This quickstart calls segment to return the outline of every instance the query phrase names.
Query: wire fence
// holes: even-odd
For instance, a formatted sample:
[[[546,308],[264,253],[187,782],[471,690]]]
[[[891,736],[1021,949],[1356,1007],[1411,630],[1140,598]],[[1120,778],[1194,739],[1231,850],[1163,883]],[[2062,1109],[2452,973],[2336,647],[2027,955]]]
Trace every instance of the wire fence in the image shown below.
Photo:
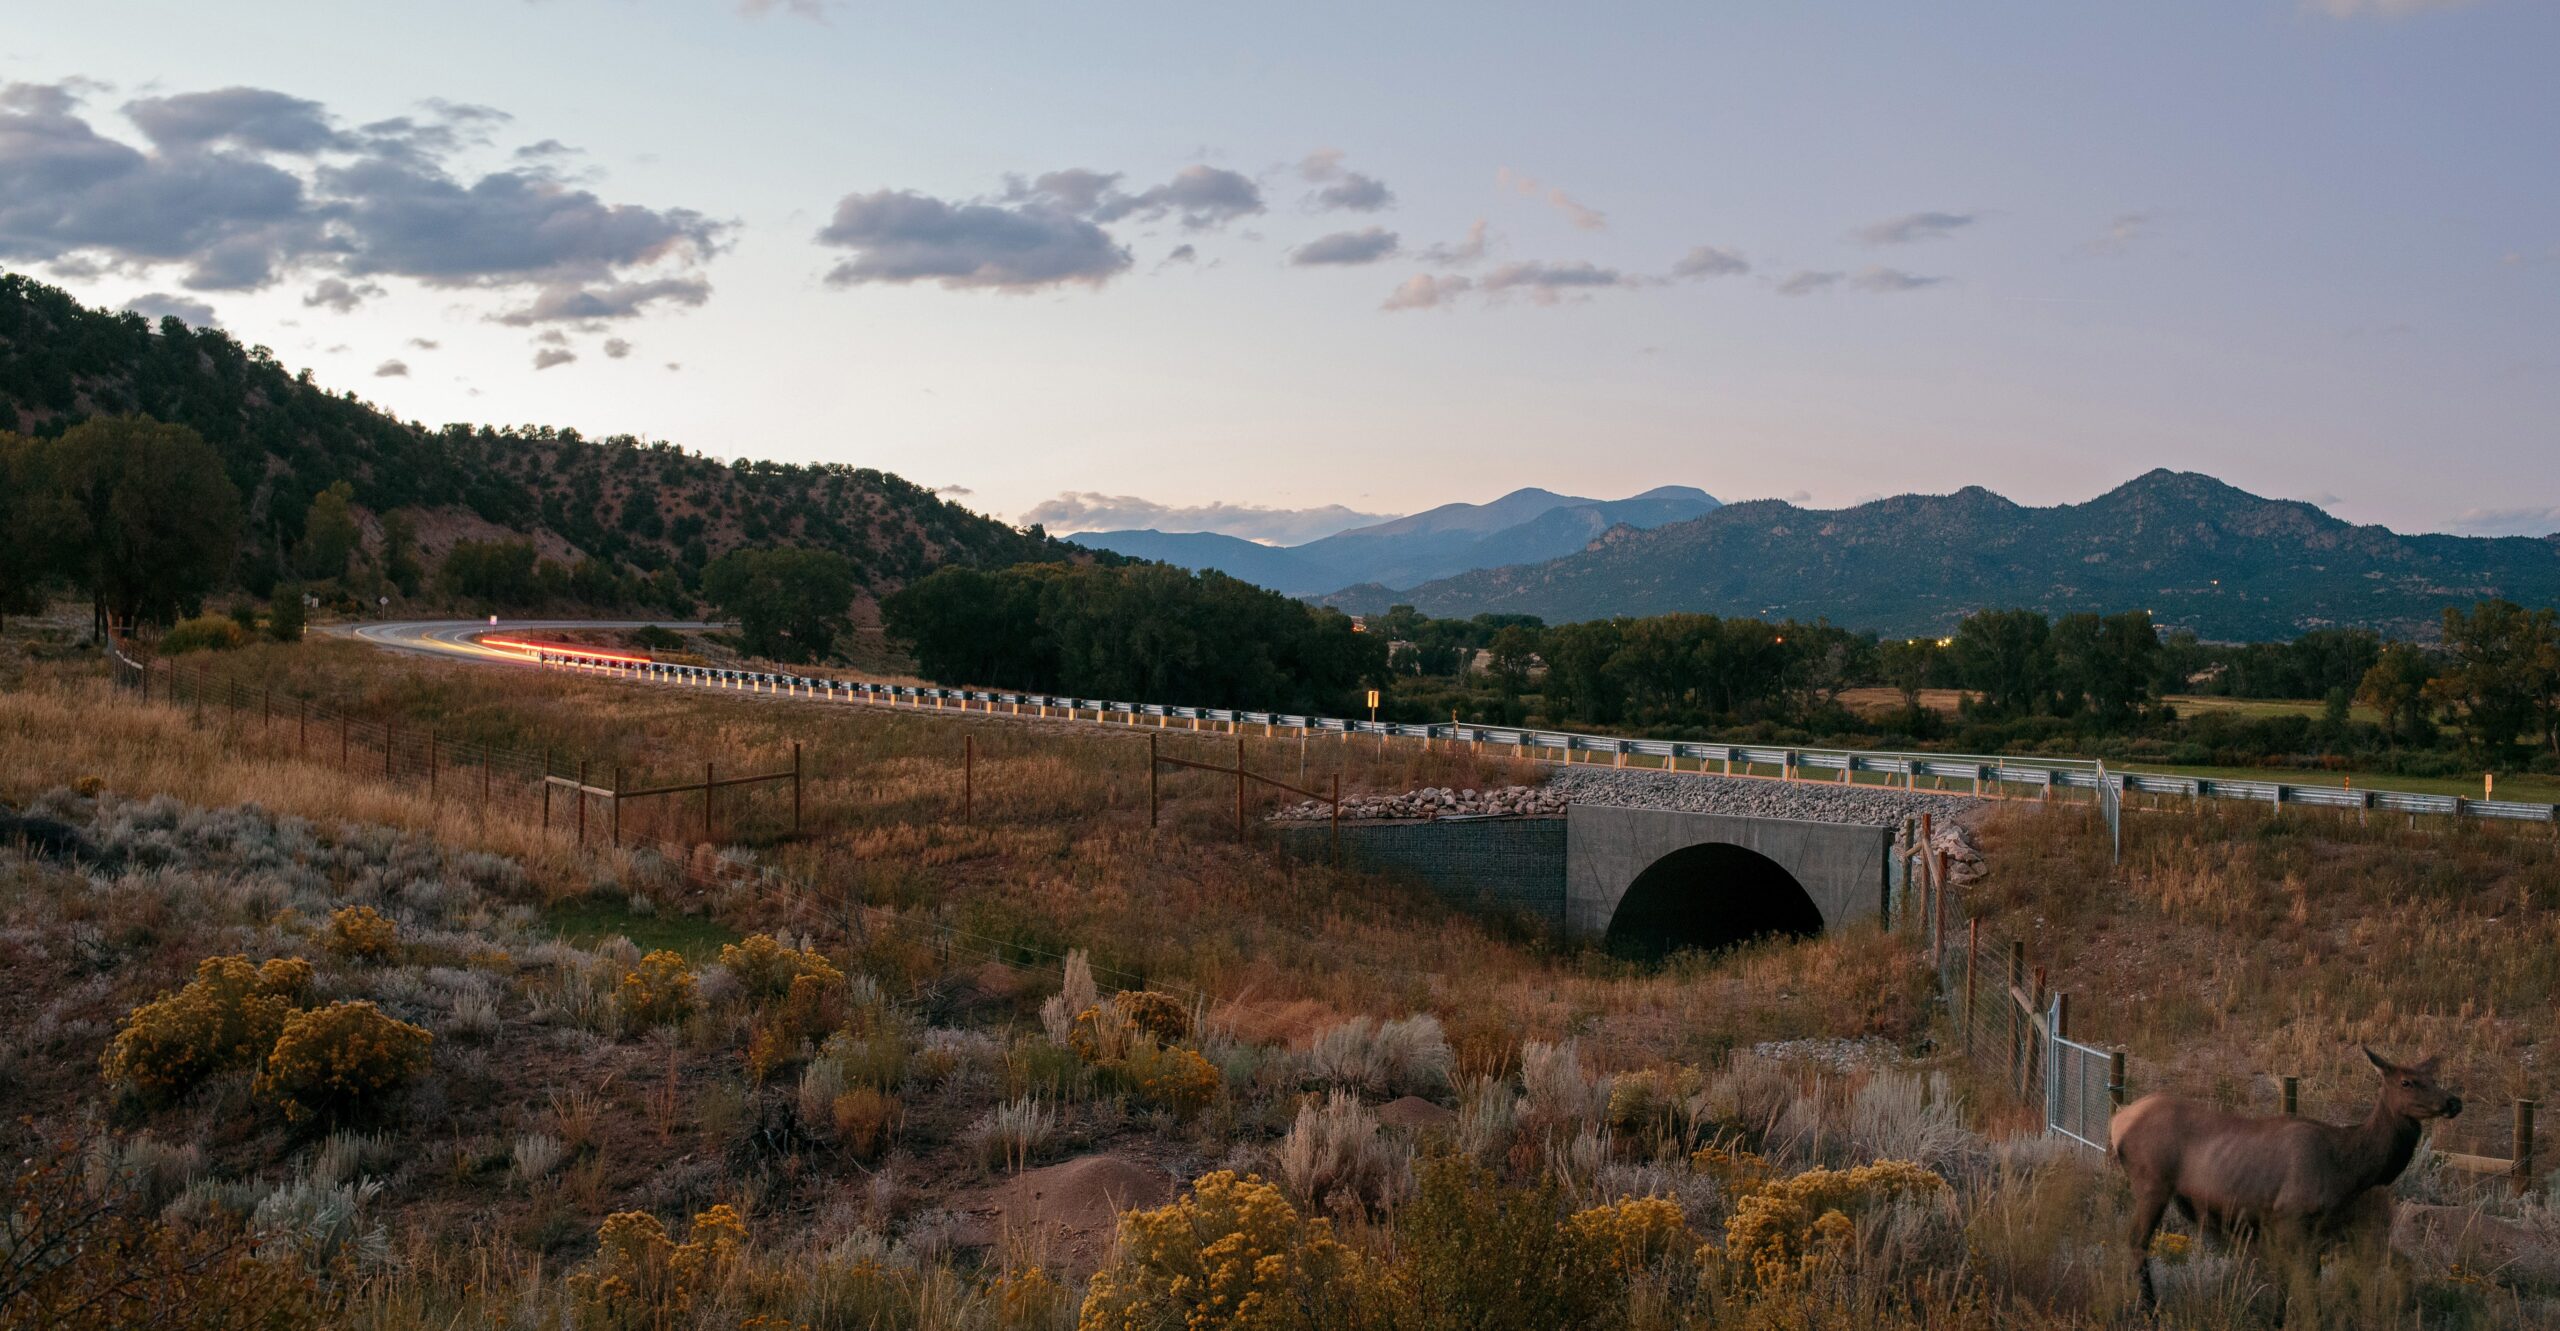
[[[2103,1154],[2115,1110],[2152,1091],[2171,1090],[2246,1111],[2300,1115],[2334,1123],[2356,1122],[2373,1107],[2364,1087],[2337,1086],[2335,1095],[2304,1094],[2297,1076],[2268,1074],[2214,1087],[2167,1084],[2135,1070],[2124,1047],[2094,1042],[2076,1028],[2068,982],[2036,963],[2025,940],[2007,936],[1967,911],[1963,889],[1949,880],[1944,854],[1930,845],[1929,819],[1919,816],[1903,824],[1888,873],[1891,924],[1927,951],[1955,1049],[1983,1078],[2040,1118],[2047,1132]],[[2519,1095],[2500,1104],[2482,1097],[2459,1118],[2429,1124],[2429,1150],[2455,1174],[2500,1180],[2517,1192],[2528,1191],[2555,1162],[2536,1146],[2538,1099]]]

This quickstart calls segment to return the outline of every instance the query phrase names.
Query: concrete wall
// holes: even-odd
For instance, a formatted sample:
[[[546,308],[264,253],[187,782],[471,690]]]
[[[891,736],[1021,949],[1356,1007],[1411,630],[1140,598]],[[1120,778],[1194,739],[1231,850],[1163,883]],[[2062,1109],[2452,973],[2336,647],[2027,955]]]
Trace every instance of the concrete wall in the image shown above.
[[[1575,804],[1568,807],[1564,928],[1571,936],[1596,939],[1605,936],[1619,903],[1635,879],[1663,856],[1689,846],[1720,841],[1763,854],[1789,872],[1813,900],[1827,928],[1883,914],[1892,829],[1846,824]]]
[[[1461,908],[1525,915],[1559,928],[1565,924],[1567,820],[1547,817],[1347,825],[1341,830],[1344,859],[1351,868],[1412,876]],[[1323,824],[1271,828],[1287,849],[1305,859],[1321,861],[1329,854],[1328,827]]]

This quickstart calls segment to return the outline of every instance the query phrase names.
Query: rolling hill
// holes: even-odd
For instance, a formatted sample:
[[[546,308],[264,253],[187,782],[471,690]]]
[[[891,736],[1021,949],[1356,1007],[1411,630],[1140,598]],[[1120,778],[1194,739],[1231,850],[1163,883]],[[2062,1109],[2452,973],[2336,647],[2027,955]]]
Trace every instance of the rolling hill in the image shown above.
[[[397,509],[411,515],[429,561],[459,540],[519,535],[564,565],[587,555],[644,573],[673,568],[690,584],[703,563],[741,545],[799,545],[833,550],[854,561],[864,592],[877,597],[944,563],[998,565],[1093,556],[945,501],[899,476],[865,468],[717,461],[667,444],[620,437],[592,440],[566,429],[449,425],[431,429],[291,374],[264,347],[246,348],[222,331],[87,307],[59,288],[0,272],[0,429],[51,435],[94,415],[139,413],[191,426],[219,451],[248,508],[237,577],[259,593],[287,567],[313,496],[338,480],[350,482],[369,533],[378,532],[378,515]]]
[[[1746,501],[1652,530],[1612,529],[1576,554],[1443,578],[1391,595],[1437,617],[1526,612],[1554,622],[1683,611],[1775,618],[1815,618],[1892,635],[1939,635],[1974,608],[2025,606],[2058,613],[2150,609],[2158,621],[2218,640],[2282,639],[2325,626],[2364,626],[2399,635],[2430,636],[2445,605],[2495,595],[2541,606],[2560,602],[2560,536],[2509,539],[2406,534],[2344,522],[2305,502],[2265,499],[2199,474],[2154,470],[2085,503],[2027,508],[1977,486],[1946,495],[1905,495],[1835,511],[1808,510],[1778,501]],[[1356,613],[1384,610],[1390,596],[1381,589],[1357,588],[1326,599]]]

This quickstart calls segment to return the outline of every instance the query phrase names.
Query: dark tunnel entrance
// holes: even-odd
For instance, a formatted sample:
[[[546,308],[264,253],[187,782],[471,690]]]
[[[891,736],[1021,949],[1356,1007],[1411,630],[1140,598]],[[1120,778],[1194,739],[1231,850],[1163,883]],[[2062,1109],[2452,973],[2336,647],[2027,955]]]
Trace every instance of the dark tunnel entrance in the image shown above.
[[[1637,876],[1617,906],[1605,937],[1609,952],[1651,960],[1684,950],[1720,950],[1769,936],[1804,937],[1820,934],[1824,922],[1815,903],[1790,873],[1774,861],[1754,851],[1724,842],[1689,846],[1663,856]]]

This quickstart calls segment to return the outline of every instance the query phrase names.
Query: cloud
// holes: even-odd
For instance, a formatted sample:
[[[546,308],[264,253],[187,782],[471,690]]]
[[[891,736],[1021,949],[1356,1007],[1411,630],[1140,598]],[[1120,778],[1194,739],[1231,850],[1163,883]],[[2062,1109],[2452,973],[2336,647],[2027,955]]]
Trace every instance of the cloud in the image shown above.
[[[121,306],[124,310],[142,315],[155,322],[166,317],[176,317],[186,324],[197,327],[214,326],[218,321],[211,305],[203,301],[164,292],[151,292],[133,298]]]
[[[1178,263],[1195,263],[1198,257],[1196,247],[1189,243],[1183,243],[1167,253],[1163,261],[1167,264]]]
[[[803,19],[823,24],[828,22],[830,13],[834,6],[834,0],[737,0],[737,13],[749,18],[759,18],[778,11]]]
[[[126,102],[123,112],[160,149],[185,152],[223,145],[254,151],[304,155],[351,146],[351,140],[332,126],[322,104],[269,90],[236,86],[217,90]]]
[[[638,317],[652,303],[663,302],[692,307],[703,305],[711,295],[710,283],[698,277],[677,277],[591,287],[571,285],[547,287],[539,291],[531,304],[493,317],[497,322],[516,327],[555,322],[589,323]]]
[[[1485,219],[1479,218],[1471,224],[1463,240],[1454,245],[1436,243],[1427,249],[1422,256],[1425,262],[1438,266],[1465,266],[1479,261],[1485,257],[1488,246],[1487,223]]]
[[[2365,18],[2403,18],[2423,13],[2467,7],[2474,0],[2302,0],[2301,7],[2304,11],[2342,20]]]
[[[1826,290],[1840,282],[1844,275],[1840,273],[1809,270],[1799,270],[1778,282],[1775,289],[1780,295],[1793,296],[1807,295]]]
[[[1947,236],[1978,221],[1981,214],[1925,211],[1911,213],[1862,227],[1854,234],[1861,243],[1873,246],[1913,243]]]
[[[238,87],[134,100],[122,108],[148,149],[103,135],[81,112],[77,86],[15,85],[0,94],[0,258],[147,270],[163,264],[184,266],[183,285],[196,290],[254,290],[313,272],[341,283],[312,303],[333,308],[368,293],[360,279],[397,275],[440,287],[502,288],[636,280],[630,270],[708,259],[721,249],[728,227],[691,210],[615,203],[531,169],[460,175],[449,164],[450,153],[481,143],[512,118],[493,108],[430,99],[423,112],[341,130],[321,104],[270,90]]]
[[[2127,213],[2116,216],[2102,232],[2083,247],[2090,253],[2105,255],[2122,254],[2150,230],[2153,219],[2146,213]]]
[[[1947,280],[1942,277],[1917,275],[1887,267],[1871,266],[1862,270],[1849,280],[1852,285],[1863,291],[1880,294],[1888,294],[1912,291],[1939,284]]]
[[[380,285],[369,282],[351,284],[341,278],[322,279],[303,298],[302,303],[305,308],[325,307],[339,313],[349,313],[359,307],[364,300],[384,294],[384,289]]]
[[[964,485],[956,484],[948,484],[932,488],[931,492],[937,495],[956,498],[974,496],[974,490]]]
[[[548,347],[538,350],[533,362],[533,368],[538,371],[574,362],[578,359],[576,353],[564,347]]]
[[[1460,275],[1441,275],[1417,274],[1395,288],[1382,304],[1381,309],[1389,311],[1434,308],[1445,305],[1474,287],[1473,279]]]
[[[1131,253],[1095,224],[1052,202],[954,204],[915,192],[883,190],[841,198],[830,223],[818,233],[819,243],[856,251],[826,274],[830,286],[937,281],[947,288],[1028,291],[1070,283],[1100,284],[1131,267]]]
[[[1066,492],[1021,514],[1020,524],[1039,523],[1055,533],[1135,529],[1167,531],[1210,531],[1271,544],[1298,544],[1395,516],[1357,512],[1341,505],[1291,509],[1221,502],[1191,506],[1168,505],[1138,497],[1087,492]]]
[[[1107,223],[1128,219],[1151,220],[1175,216],[1186,229],[1209,229],[1243,217],[1267,211],[1260,189],[1252,179],[1240,173],[1196,163],[1181,170],[1168,182],[1134,195],[1106,191],[1089,211],[1093,221]]]
[[[1084,168],[1070,168],[1041,174],[1026,185],[1018,177],[1010,178],[1006,199],[1017,202],[1027,199],[1045,199],[1075,216],[1089,215],[1101,207],[1105,199],[1115,194],[1117,182],[1123,178],[1121,173],[1096,171]]]
[[[1292,253],[1290,263],[1300,266],[1335,265],[1363,265],[1387,258],[1397,253],[1399,242],[1398,234],[1375,227],[1370,227],[1359,231],[1334,233],[1309,242]]]
[[[1507,166],[1497,168],[1496,179],[1498,187],[1510,189],[1526,197],[1540,197],[1563,213],[1574,227],[1587,230],[1605,229],[1607,222],[1606,215],[1575,200],[1559,187],[1544,186],[1538,181]]]
[[[408,340],[407,345],[416,349],[430,351],[440,349],[440,342],[422,337],[413,337]]]
[[[1338,149],[1317,149],[1301,161],[1297,171],[1303,180],[1324,186],[1308,196],[1308,202],[1320,210],[1375,212],[1391,206],[1394,200],[1393,192],[1379,179],[1341,167],[1343,152]]]
[[[1672,276],[1682,278],[1699,278],[1747,274],[1751,270],[1748,261],[1736,251],[1719,247],[1702,245],[1694,247],[1672,266]]]
[[[2560,533],[2560,505],[2551,506],[2487,507],[2470,509],[2458,516],[2451,525],[2451,530],[2459,534],[2482,536],[2525,536],[2536,537]]]
[[[627,358],[635,347],[631,342],[622,338],[614,337],[603,340],[602,348],[608,358],[617,360]]]
[[[1598,266],[1585,261],[1553,262],[1532,260],[1507,263],[1490,270],[1479,285],[1488,294],[1524,291],[1537,303],[1551,304],[1570,294],[1603,288],[1642,286],[1642,279],[1632,278],[1615,269]]]
[[[375,377],[407,377],[410,373],[410,369],[404,361],[397,359],[386,359],[377,366],[373,373]]]

